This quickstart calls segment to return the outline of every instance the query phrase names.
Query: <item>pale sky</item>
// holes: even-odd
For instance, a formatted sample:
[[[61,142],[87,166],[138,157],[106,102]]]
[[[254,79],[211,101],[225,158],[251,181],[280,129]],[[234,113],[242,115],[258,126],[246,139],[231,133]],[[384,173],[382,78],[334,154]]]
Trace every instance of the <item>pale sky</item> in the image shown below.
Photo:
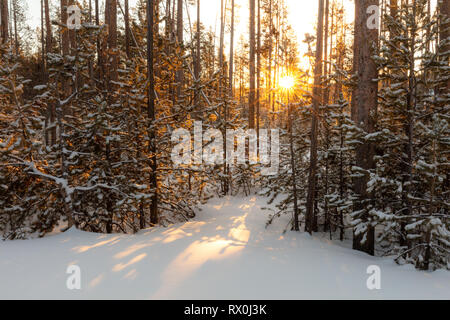
[[[317,22],[318,0],[285,0],[288,6],[289,16],[289,21],[296,33],[300,48],[300,54],[305,53],[306,49],[302,42],[305,33],[314,33],[314,29]],[[218,16],[220,13],[220,0],[203,0],[201,6],[201,19],[204,24],[214,29],[217,23],[216,32],[219,33]],[[237,12],[239,23],[236,27],[236,42],[240,37],[240,33],[247,34],[248,24],[248,0],[235,0],[235,3],[240,6],[240,10]],[[30,23],[34,28],[40,25],[40,0],[27,0],[29,7]],[[352,21],[354,14],[354,0],[342,0],[346,7],[348,19],[348,21]],[[196,13],[193,9],[191,12],[191,22],[194,23],[196,19]],[[130,0],[130,7],[134,7],[136,0]],[[52,3],[60,3],[53,0]],[[124,0],[119,0],[122,4]],[[228,3],[232,2],[228,0]]]

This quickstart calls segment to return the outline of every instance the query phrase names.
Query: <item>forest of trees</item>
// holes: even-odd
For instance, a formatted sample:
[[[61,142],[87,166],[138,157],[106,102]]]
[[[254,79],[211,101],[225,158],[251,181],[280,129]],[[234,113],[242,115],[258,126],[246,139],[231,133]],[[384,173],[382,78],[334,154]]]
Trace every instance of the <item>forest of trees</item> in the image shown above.
[[[355,18],[351,24],[342,0],[318,0],[316,34],[306,34],[302,42],[310,49],[301,57],[296,35],[288,20],[288,8],[285,0],[220,0],[218,30],[213,30],[200,21],[203,0],[139,0],[133,9],[127,0],[40,0],[41,25],[36,32],[28,27],[24,0],[0,0],[0,237],[10,240],[44,235],[61,226],[99,233],[134,233],[142,229],[193,219],[199,205],[214,197],[258,193],[278,203],[266,226],[282,214],[293,217],[286,230],[325,234],[332,239],[352,239],[354,249],[373,255],[390,255],[400,264],[413,264],[420,269],[450,269],[450,205],[449,201],[450,129],[450,0],[409,0],[354,0]],[[215,127],[225,134],[230,129],[256,130],[278,128],[280,132],[280,166],[277,175],[264,176],[259,165],[200,164],[175,166],[170,158],[175,143],[171,134],[180,127],[192,131],[196,122],[202,122],[202,131]],[[248,33],[239,34],[236,29],[239,6],[248,6]],[[287,76],[295,81],[294,86],[283,85]]]

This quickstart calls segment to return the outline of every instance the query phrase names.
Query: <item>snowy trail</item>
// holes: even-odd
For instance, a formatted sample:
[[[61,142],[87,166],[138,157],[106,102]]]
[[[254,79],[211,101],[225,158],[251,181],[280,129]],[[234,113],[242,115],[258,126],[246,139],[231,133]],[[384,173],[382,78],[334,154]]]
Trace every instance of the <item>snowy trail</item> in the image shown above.
[[[340,246],[330,241],[304,234],[288,233],[283,236],[282,231],[287,223],[287,217],[279,219],[266,230],[267,211],[260,210],[266,200],[257,197],[216,199],[204,206],[203,210],[194,221],[163,229],[146,230],[136,235],[98,235],[72,230],[66,233],[28,241],[0,242],[0,299],[22,298],[31,299],[92,299],[96,298],[151,299],[364,299],[450,299],[450,272],[442,271],[431,273],[418,272],[410,266],[399,267],[389,258],[375,258]],[[82,290],[67,290],[67,267],[73,263],[81,268]],[[369,276],[366,272],[368,265],[377,265],[381,267],[381,290],[369,291],[366,286],[366,281]]]

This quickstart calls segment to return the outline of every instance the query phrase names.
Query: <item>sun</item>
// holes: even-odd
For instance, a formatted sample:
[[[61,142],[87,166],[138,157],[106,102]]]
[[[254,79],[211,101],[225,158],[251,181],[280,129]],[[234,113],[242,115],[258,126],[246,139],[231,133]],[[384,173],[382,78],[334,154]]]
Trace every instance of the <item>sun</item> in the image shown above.
[[[295,81],[294,77],[290,76],[284,76],[280,78],[279,83],[280,88],[284,90],[289,91],[293,89],[295,85]]]

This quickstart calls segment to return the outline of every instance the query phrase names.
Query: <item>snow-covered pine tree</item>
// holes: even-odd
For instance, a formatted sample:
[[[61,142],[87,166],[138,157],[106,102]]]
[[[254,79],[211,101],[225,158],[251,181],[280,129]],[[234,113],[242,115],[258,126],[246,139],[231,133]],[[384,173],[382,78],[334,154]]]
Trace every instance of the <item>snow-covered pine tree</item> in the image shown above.
[[[438,19],[429,17],[426,9],[427,0],[416,0],[390,13],[385,17],[388,35],[382,38],[380,56],[376,57],[380,70],[380,79],[384,84],[380,93],[380,107],[378,113],[377,132],[364,137],[377,144],[376,169],[371,174],[368,185],[370,192],[374,195],[370,211],[371,223],[378,225],[379,239],[384,248],[385,252],[398,254],[396,261],[401,263],[410,262],[423,269],[448,267],[449,249],[449,226],[448,205],[445,200],[445,184],[448,179],[445,169],[445,150],[448,146],[448,102],[448,92],[444,90],[448,72],[448,64],[442,63],[448,57],[448,52],[443,52],[441,48],[446,45],[445,41],[440,43],[436,52],[429,52],[430,44],[436,39],[438,32]]]
[[[43,116],[40,112],[38,105],[25,102],[22,97],[24,87],[27,81],[19,73],[20,65],[10,43],[5,43],[0,46],[0,152],[0,237],[8,239],[26,238],[32,233],[42,234],[51,229],[58,219],[58,215],[48,203],[53,201],[52,191],[38,175],[33,174],[32,170],[26,170],[31,167],[35,168],[38,172],[45,163],[42,154],[43,145],[42,140]]]

